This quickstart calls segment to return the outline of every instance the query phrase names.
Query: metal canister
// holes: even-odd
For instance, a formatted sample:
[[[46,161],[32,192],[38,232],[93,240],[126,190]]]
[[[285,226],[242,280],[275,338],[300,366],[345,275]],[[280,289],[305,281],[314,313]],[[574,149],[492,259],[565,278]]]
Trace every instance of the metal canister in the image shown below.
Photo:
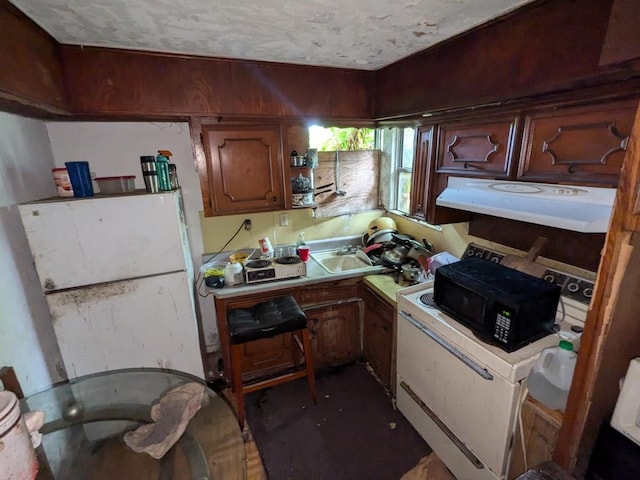
[[[143,177],[145,183],[146,191],[149,193],[157,193],[159,190],[159,184],[158,177],[156,160],[154,156],[141,156],[140,158]]]

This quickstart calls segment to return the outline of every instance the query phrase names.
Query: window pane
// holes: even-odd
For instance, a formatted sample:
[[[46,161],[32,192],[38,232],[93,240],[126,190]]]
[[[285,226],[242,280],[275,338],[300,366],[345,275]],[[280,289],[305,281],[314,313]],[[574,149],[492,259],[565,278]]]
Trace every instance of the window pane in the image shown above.
[[[375,138],[375,130],[368,128],[347,128],[312,126],[309,129],[309,140],[310,148],[314,148],[320,151],[347,150],[366,150],[374,148]]]
[[[403,128],[402,157],[402,168],[406,168],[411,169],[413,164],[414,151],[415,135],[415,128]]]
[[[397,203],[398,201],[397,209],[405,213],[409,213],[410,196],[411,180],[411,172],[399,171],[398,174],[398,188]]]

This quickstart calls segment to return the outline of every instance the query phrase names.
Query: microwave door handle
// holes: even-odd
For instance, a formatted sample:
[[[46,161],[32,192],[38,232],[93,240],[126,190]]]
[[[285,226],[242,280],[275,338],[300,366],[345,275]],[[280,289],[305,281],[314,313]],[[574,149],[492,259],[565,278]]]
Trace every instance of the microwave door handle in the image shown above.
[[[432,330],[418,322],[409,314],[400,310],[399,315],[415,327],[428,336],[444,348],[479,375],[486,380],[492,381],[494,377],[488,370],[482,367],[447,341]]]

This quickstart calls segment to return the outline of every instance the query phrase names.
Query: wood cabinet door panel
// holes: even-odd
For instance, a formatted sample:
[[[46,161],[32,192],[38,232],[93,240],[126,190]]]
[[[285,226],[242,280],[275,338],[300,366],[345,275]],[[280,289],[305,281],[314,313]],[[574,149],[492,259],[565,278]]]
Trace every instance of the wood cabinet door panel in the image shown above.
[[[319,368],[344,364],[358,359],[360,352],[358,308],[357,301],[318,308],[306,313],[310,322],[315,367]]]
[[[436,173],[441,174],[459,174],[471,176],[509,177],[512,162],[514,141],[518,120],[517,116],[483,121],[461,122],[441,125],[439,129],[438,142],[438,152],[436,162]]]
[[[283,172],[280,138],[280,129],[276,126],[265,127],[222,129],[203,127],[203,138],[210,175],[209,181],[214,210],[215,214],[227,214],[284,209]]]
[[[243,344],[243,364],[242,369],[244,378],[252,378],[257,377],[268,371],[282,369],[294,365],[293,354],[291,348],[291,338],[289,334],[283,334],[275,337],[257,340]]]
[[[522,180],[543,181],[554,183],[562,182],[580,184],[597,184],[617,186],[621,168],[633,122],[636,101],[593,107],[585,107],[568,110],[532,113],[525,118],[525,131],[519,165],[518,178]]]
[[[395,309],[368,288],[363,288],[363,298],[365,305],[365,309],[363,331],[363,356],[386,387],[391,385],[391,370],[393,335],[393,326],[395,313]]]

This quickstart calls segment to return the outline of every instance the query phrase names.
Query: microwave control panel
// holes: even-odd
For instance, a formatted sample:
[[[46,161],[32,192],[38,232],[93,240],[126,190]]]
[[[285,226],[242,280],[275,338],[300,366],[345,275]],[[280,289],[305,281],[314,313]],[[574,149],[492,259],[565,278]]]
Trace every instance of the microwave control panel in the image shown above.
[[[543,279],[560,286],[562,288],[561,295],[587,305],[590,303],[593,292],[594,284],[592,281],[577,277],[572,276],[552,269],[547,268],[543,276]],[[504,254],[486,248],[486,247],[478,245],[474,243],[469,243],[463,255],[463,258],[474,256],[484,258],[495,263],[500,263],[504,257]]]

